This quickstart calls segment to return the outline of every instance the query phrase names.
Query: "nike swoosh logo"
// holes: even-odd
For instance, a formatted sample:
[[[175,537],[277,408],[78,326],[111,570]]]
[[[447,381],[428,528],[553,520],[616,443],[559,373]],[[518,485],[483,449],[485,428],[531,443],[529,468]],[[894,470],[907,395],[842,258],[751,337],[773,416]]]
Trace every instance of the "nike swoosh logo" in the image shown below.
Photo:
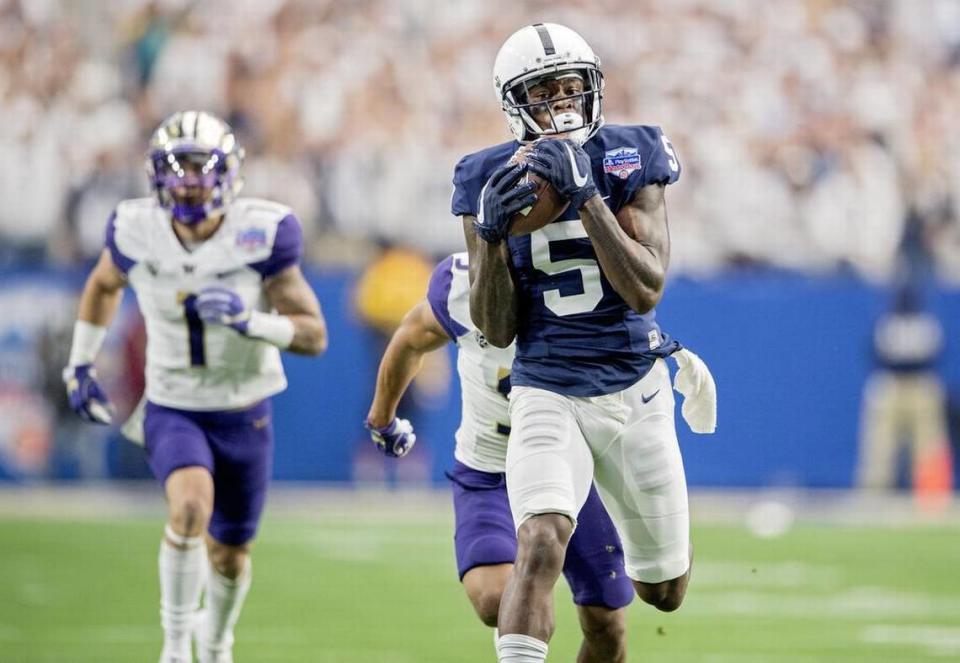
[[[571,164],[573,175],[574,184],[578,187],[583,187],[587,182],[588,175],[580,173],[573,153],[568,144],[563,144],[566,150]]]
[[[650,402],[660,391],[660,389],[658,389],[649,396],[645,396],[641,393],[641,399],[644,405]]]
[[[484,214],[483,203],[485,192],[489,182],[486,182],[481,190],[479,197],[478,214],[477,212],[476,220],[478,224],[483,225],[484,223]]]

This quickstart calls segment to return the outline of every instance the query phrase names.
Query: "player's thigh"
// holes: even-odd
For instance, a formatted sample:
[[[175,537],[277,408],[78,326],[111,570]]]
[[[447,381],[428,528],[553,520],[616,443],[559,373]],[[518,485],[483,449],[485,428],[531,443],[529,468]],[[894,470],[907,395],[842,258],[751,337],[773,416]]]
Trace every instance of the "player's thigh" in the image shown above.
[[[518,529],[530,516],[549,513],[558,513],[566,516],[575,524],[577,515],[587,498],[593,474],[593,459],[576,419],[573,404],[570,398],[541,389],[520,386],[512,389],[510,399],[511,432],[507,450],[507,487],[515,525]]]
[[[274,439],[272,423],[272,405],[268,399],[246,410],[209,414],[205,422],[205,431],[210,442],[215,462],[213,477],[215,489],[213,514],[210,525],[210,535],[218,542],[232,546],[239,546],[253,539],[256,533],[265,502],[271,472]]]
[[[195,413],[165,407],[147,402],[144,417],[144,448],[147,454],[147,461],[154,475],[167,491],[173,490],[177,492],[184,487],[201,482],[213,472],[213,455],[202,427],[195,420]],[[168,485],[173,476],[173,485]]]
[[[587,500],[579,514],[577,528],[571,538],[567,547],[563,573],[572,593],[574,603],[579,606],[595,606],[607,609],[618,609],[630,604],[634,595],[633,586],[625,571],[622,545],[614,525],[603,505],[595,487],[591,487]]]
[[[178,534],[189,536],[199,536],[206,528],[213,510],[213,482],[211,475],[213,464],[213,455],[202,429],[194,419],[194,413],[164,407],[151,403],[146,404],[144,418],[144,445],[147,455],[147,461],[154,475],[163,487],[169,511],[170,524]]]
[[[610,447],[595,458],[597,487],[622,539],[627,574],[633,579],[648,583],[657,583],[683,576],[689,566],[689,512],[684,471],[674,421],[674,402],[669,372],[661,359],[644,378],[624,392],[625,401],[631,408],[630,419]]]
[[[478,567],[514,563],[517,550],[517,540],[503,474],[478,471],[456,461],[453,468],[446,476],[451,480],[455,521],[455,551],[459,578],[464,582],[468,572]]]

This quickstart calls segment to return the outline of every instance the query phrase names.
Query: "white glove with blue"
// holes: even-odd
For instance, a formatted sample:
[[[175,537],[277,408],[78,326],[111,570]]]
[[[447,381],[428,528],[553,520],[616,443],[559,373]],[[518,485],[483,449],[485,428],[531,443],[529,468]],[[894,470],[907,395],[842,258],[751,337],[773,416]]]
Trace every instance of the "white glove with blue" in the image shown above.
[[[248,336],[251,313],[246,307],[243,300],[237,292],[228,288],[216,286],[210,286],[202,289],[196,298],[196,309],[198,315],[204,323],[220,325],[230,327],[242,335]]]
[[[69,406],[84,420],[93,423],[108,425],[112,423],[113,419],[114,408],[103,389],[98,383],[95,369],[89,364],[83,364],[64,368],[62,376],[68,393]]]
[[[395,417],[387,426],[379,427],[372,425],[368,420],[364,424],[370,434],[371,438],[378,448],[388,457],[401,458],[408,454],[412,449],[416,441],[416,437],[412,425],[408,420]]]
[[[715,381],[708,367],[698,355],[686,349],[681,349],[671,355],[677,363],[678,369],[674,378],[674,389],[684,397],[681,409],[682,416],[694,433],[707,434],[715,432],[717,420],[717,393]]]

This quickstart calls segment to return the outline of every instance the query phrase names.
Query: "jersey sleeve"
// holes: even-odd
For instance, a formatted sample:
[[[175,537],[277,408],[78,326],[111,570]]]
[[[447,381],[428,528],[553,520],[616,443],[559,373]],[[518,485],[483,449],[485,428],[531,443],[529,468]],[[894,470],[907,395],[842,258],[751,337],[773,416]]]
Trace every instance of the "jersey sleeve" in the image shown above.
[[[250,267],[259,272],[264,279],[277,274],[290,267],[299,263],[303,253],[303,237],[301,224],[295,215],[288,214],[278,223],[272,250],[270,256],[264,260],[250,264]]]
[[[434,315],[439,323],[451,340],[455,341],[469,331],[452,318],[449,308],[450,293],[453,280],[453,264],[454,256],[449,256],[438,264],[431,275],[428,288],[427,298]]]
[[[105,241],[105,246],[109,251],[113,262],[118,269],[126,275],[137,262],[124,252],[118,244],[117,221],[117,211],[114,211],[110,216],[107,223]]]
[[[454,216],[476,215],[481,185],[478,187],[478,177],[476,161],[471,154],[460,160],[454,171],[453,182],[454,190],[451,205],[451,211]]]
[[[480,193],[487,181],[496,169],[505,163],[520,145],[514,141],[496,145],[468,155],[462,158],[455,167],[453,179],[454,191],[451,203],[452,214],[456,216],[470,215],[477,216]]]
[[[637,147],[642,159],[641,168],[631,173],[629,177],[624,181],[620,198],[623,204],[629,203],[634,197],[637,191],[647,185],[656,184],[670,185],[677,181],[681,173],[681,167],[675,151],[671,143],[665,136],[661,128],[656,126],[639,126],[634,128]]]

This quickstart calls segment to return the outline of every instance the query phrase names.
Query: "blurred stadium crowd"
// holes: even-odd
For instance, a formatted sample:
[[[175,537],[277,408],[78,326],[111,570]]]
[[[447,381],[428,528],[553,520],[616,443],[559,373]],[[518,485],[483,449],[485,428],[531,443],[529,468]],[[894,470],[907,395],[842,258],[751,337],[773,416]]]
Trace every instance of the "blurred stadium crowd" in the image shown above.
[[[246,194],[272,197],[294,206],[312,238],[310,258],[322,264],[364,255],[350,249],[384,238],[434,254],[461,247],[461,230],[448,216],[451,170],[462,154],[510,137],[492,92],[491,65],[501,41],[532,18],[569,24],[583,33],[603,60],[607,121],[661,124],[678,148],[686,173],[669,197],[675,241],[674,270],[698,274],[733,264],[770,266],[816,272],[850,269],[871,279],[889,276],[908,210],[923,215],[941,276],[960,282],[960,241],[955,204],[960,194],[960,4],[953,0],[800,0],[796,1],[612,0],[573,2],[334,0],[108,0],[0,0],[0,230],[3,263],[86,261],[100,250],[105,219],[118,198],[147,193],[141,158],[149,132],[168,112],[185,107],[205,108],[227,117],[248,149]]]

